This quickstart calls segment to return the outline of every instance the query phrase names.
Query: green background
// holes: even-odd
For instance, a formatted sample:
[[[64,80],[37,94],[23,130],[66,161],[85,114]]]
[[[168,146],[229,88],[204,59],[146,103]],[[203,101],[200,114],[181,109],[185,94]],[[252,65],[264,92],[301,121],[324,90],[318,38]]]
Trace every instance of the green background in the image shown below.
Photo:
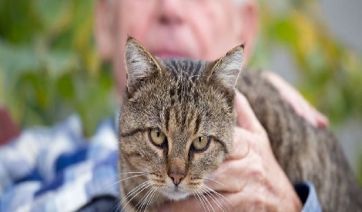
[[[83,121],[86,135],[91,135],[100,120],[107,116],[113,115],[117,108],[117,104],[111,70],[109,64],[102,63],[95,48],[93,32],[93,21],[94,1],[86,0],[82,1],[66,0],[59,1],[53,0],[0,0],[0,104],[7,107],[15,121],[22,127],[27,127],[37,125],[51,125],[63,119],[73,113],[79,114]],[[329,117],[332,128],[350,117],[361,120],[362,110],[362,94],[360,88],[362,84],[362,57],[335,40],[320,16],[320,9],[316,1],[281,1],[287,6],[285,10],[276,10],[270,6],[277,0],[260,0],[261,30],[251,64],[252,67],[267,67],[270,61],[273,47],[282,47],[287,49],[297,66],[300,78],[298,88],[302,93],[312,104]],[[362,160],[361,147],[359,147],[359,176],[362,183]]]

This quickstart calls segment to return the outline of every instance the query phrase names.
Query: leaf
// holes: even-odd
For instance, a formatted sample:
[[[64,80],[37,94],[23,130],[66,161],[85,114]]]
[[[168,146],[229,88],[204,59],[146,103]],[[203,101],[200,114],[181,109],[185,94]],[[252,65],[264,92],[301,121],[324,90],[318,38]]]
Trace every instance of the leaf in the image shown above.
[[[59,78],[61,76],[66,72],[77,69],[79,65],[79,62],[77,57],[73,52],[69,51],[70,52],[62,51],[58,51],[54,50],[49,52],[45,55],[45,62],[47,69],[47,70],[51,77],[55,78]]]
[[[71,1],[63,0],[33,0],[34,4],[33,4],[36,9],[37,13],[42,21],[45,28],[46,29],[51,29],[53,30],[62,26],[63,21],[69,16],[69,10],[71,9],[72,3]]]
[[[29,72],[33,72],[40,68],[40,62],[35,50],[32,45],[18,45],[20,46],[11,45],[5,42],[0,40],[0,67],[3,72],[4,82],[5,87],[11,86],[18,77],[25,73]]]

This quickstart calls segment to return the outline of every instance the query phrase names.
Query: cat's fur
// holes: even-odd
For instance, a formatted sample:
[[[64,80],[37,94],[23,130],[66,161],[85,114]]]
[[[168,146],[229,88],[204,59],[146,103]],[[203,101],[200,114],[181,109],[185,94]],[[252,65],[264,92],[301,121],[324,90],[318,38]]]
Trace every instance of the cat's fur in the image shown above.
[[[120,118],[120,171],[122,207],[126,211],[138,210],[157,211],[160,204],[170,199],[178,200],[194,194],[197,189],[199,194],[208,192],[203,185],[208,175],[218,167],[231,148],[233,128],[235,117],[233,107],[235,87],[246,96],[258,118],[267,132],[276,158],[292,183],[312,182],[316,189],[319,201],[324,211],[362,211],[362,193],[344,156],[338,143],[328,130],[314,127],[297,115],[289,105],[280,96],[277,90],[257,72],[241,71],[243,47],[236,47],[219,60],[212,62],[177,59],[164,60],[154,57],[134,39],[129,38],[126,45],[127,91],[125,95]],[[191,148],[192,141],[200,136],[211,136],[210,146],[203,152],[197,152]],[[150,142],[148,132],[152,129],[158,129],[166,135],[167,139],[165,145],[159,147]],[[183,176],[181,183],[176,187],[170,177],[170,170],[175,170]]]

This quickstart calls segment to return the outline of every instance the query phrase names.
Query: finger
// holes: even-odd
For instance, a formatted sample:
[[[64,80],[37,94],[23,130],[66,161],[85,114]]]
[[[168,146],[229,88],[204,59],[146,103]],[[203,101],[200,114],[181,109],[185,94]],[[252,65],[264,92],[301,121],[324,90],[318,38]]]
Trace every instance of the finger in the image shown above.
[[[314,108],[309,104],[305,102],[303,107],[303,111],[298,113],[297,111],[297,113],[315,127],[324,127],[322,128],[328,127],[329,123],[327,117],[325,116]]]
[[[231,160],[240,159],[245,157],[248,155],[250,148],[249,138],[252,137],[252,134],[248,131],[242,128],[238,127],[234,127],[234,131],[232,148],[226,159],[227,160]]]
[[[328,118],[318,111],[314,109],[315,116],[317,117],[317,127],[320,127],[325,128],[329,126],[329,123]]]
[[[255,176],[255,174],[260,172],[262,167],[261,158],[255,156],[257,155],[253,154],[243,159],[237,160],[229,160],[225,161],[219,166],[217,170],[210,175],[205,178],[205,184],[211,188],[217,191],[222,192],[238,192],[242,190],[247,184],[249,178]]]
[[[297,114],[303,118],[313,126],[316,127],[328,127],[329,123],[328,118],[318,111],[308,103],[304,100],[303,100],[301,96],[298,99],[298,96],[294,102],[289,102],[290,105],[292,105],[293,108],[300,108],[299,110],[295,110]],[[298,106],[293,106],[294,105],[300,105]]]
[[[252,132],[256,132],[257,133],[265,131],[256,117],[252,109],[245,96],[240,93],[241,92],[236,91],[235,102],[235,109],[237,116],[237,124],[241,127]]]
[[[308,103],[304,101],[300,98],[299,97],[295,103],[299,103],[300,107],[302,107],[302,110],[300,114],[297,114],[303,118],[313,126],[316,127],[317,125],[317,120],[314,112],[312,108]]]
[[[205,184],[211,188],[218,191],[232,192],[236,192],[240,190],[241,185],[241,181],[240,179],[242,179],[239,173],[239,169],[241,164],[237,164],[240,162],[236,160],[230,160],[228,161],[224,161],[218,168],[218,169],[209,176],[205,178]],[[234,183],[234,177],[232,176],[238,176],[238,180]]]

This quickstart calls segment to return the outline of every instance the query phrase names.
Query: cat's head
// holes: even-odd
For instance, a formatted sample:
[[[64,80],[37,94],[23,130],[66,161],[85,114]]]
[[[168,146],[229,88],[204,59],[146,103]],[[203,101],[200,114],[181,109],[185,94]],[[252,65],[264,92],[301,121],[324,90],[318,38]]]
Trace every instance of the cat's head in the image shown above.
[[[239,46],[233,49],[220,59],[212,62],[181,59],[173,59],[163,60],[153,56],[140,44],[136,40],[129,38],[126,45],[125,59],[127,72],[127,90],[125,95],[120,118],[120,151],[122,155],[124,165],[131,171],[145,172],[153,187],[157,189],[167,197],[176,200],[184,198],[196,192],[205,193],[204,184],[208,177],[219,165],[231,149],[233,135],[234,117],[233,104],[237,79],[242,67],[243,47]]]

